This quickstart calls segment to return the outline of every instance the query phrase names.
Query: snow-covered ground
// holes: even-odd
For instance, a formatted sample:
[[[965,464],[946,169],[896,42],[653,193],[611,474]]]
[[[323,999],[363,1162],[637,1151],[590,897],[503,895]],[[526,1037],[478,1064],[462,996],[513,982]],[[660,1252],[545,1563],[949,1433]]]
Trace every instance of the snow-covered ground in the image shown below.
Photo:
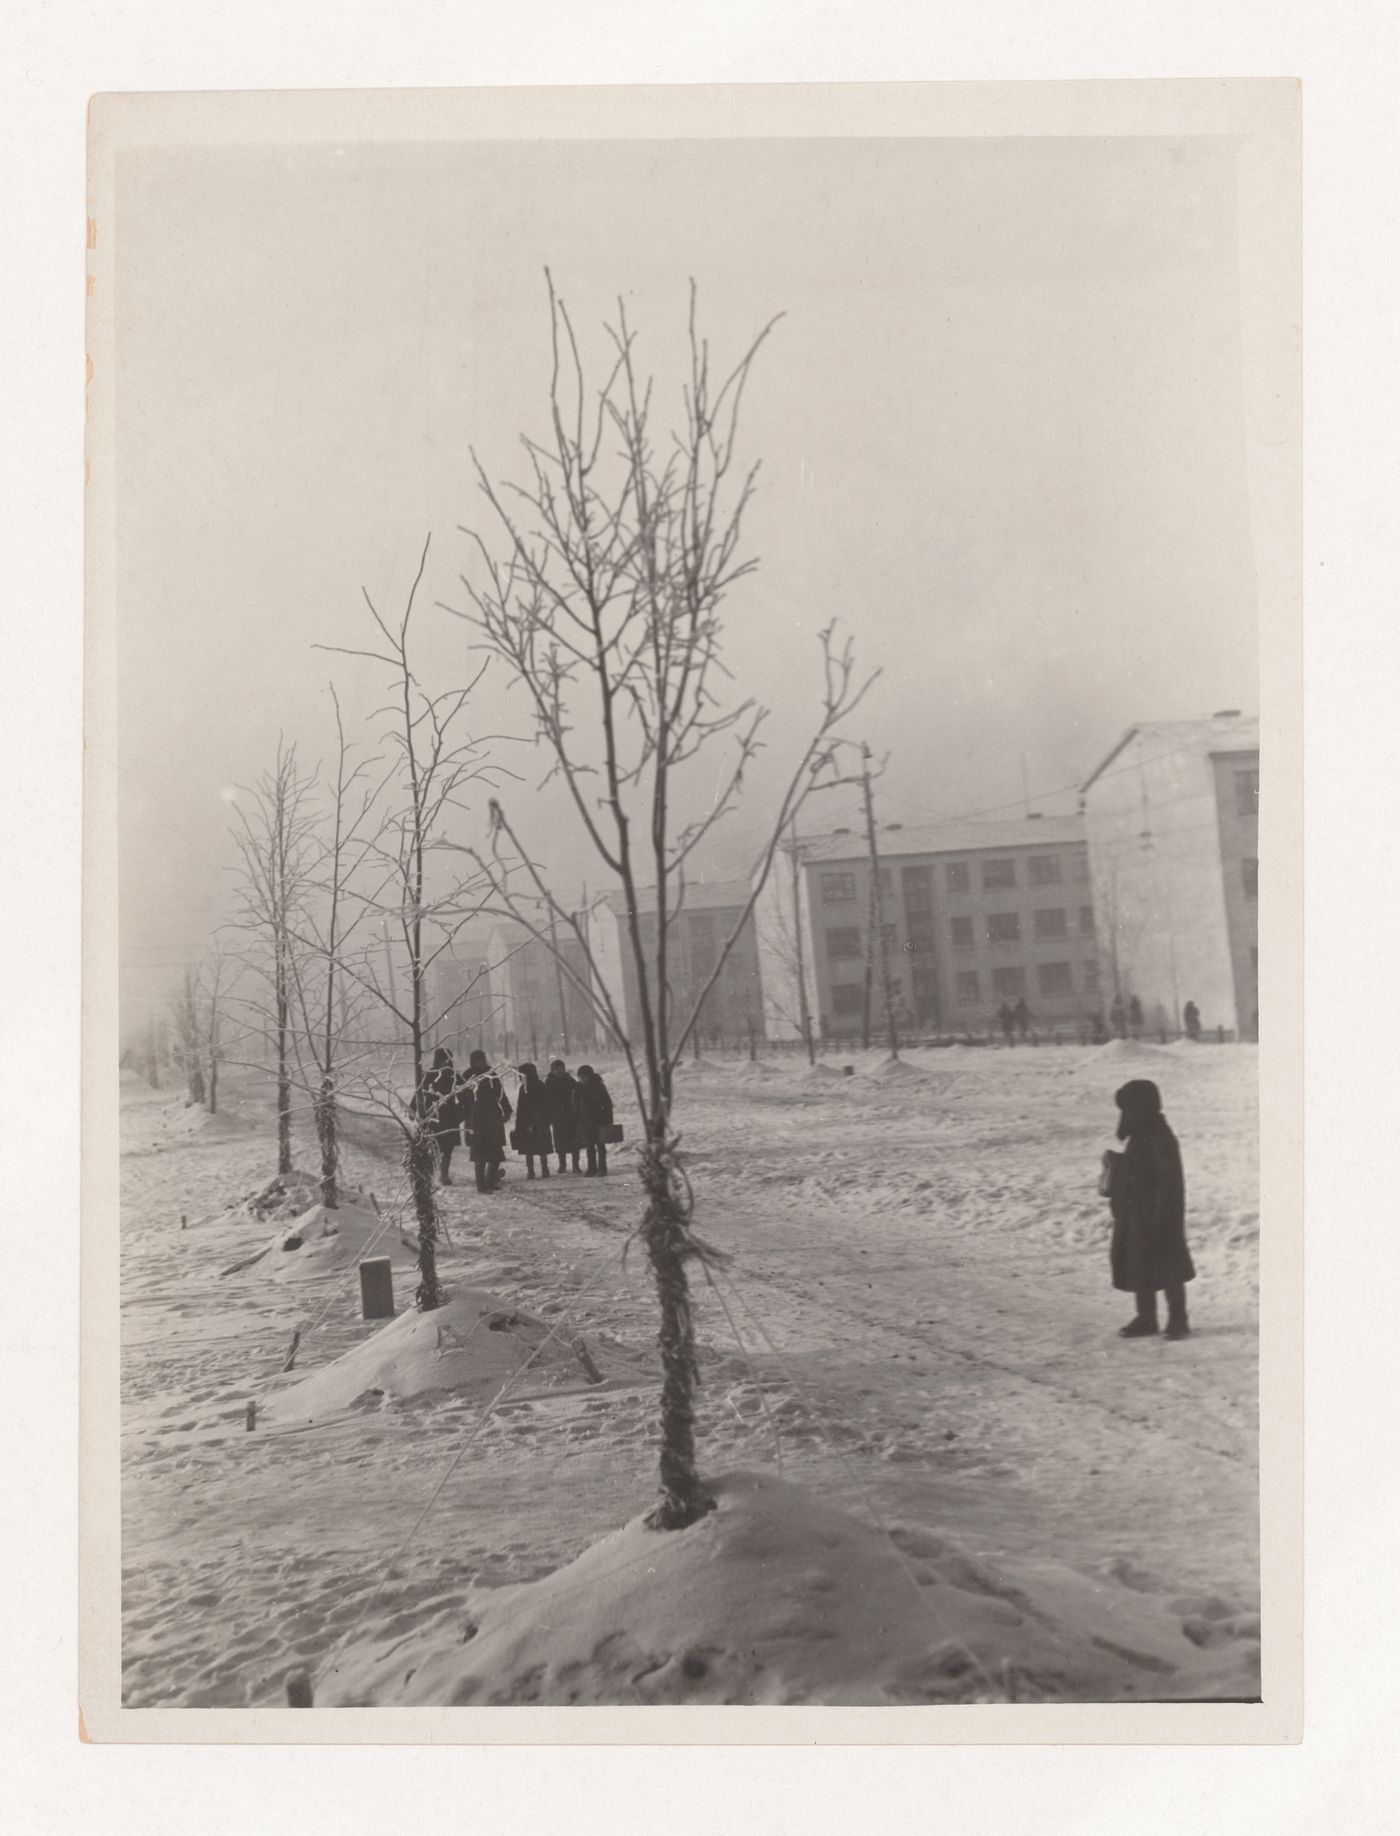
[[[655,1489],[655,1306],[640,1245],[622,1257],[641,1205],[624,1146],[607,1180],[526,1182],[516,1160],[501,1194],[445,1193],[447,1308],[416,1316],[402,1172],[368,1132],[347,1153],[356,1195],[329,1236],[320,1212],[290,1224],[242,1205],[273,1173],[273,1138],[265,1094],[230,1089],[231,1114],[212,1119],[128,1077],[123,1084],[123,1669],[128,1705],[277,1704],[290,1671],[309,1673],[319,1702],[836,1702],[1254,1695],[1258,1670],[1256,1468],[1257,1063],[1253,1049],[1111,1046],[911,1051],[899,1068],[857,1053],[853,1077],[797,1059],[686,1064],[677,1111],[697,1196],[696,1231],[733,1257],[714,1290],[696,1276],[703,1371],[700,1447],[720,1508],[689,1531],[664,1536],[639,1523]],[[1118,1083],[1153,1076],[1183,1143],[1196,1281],[1189,1342],[1119,1340],[1131,1303],[1108,1286],[1106,1208],[1094,1189]],[[361,1323],[356,1265],[365,1248],[393,1257],[397,1318]],[[621,1070],[601,1061],[630,1137],[637,1132]]]

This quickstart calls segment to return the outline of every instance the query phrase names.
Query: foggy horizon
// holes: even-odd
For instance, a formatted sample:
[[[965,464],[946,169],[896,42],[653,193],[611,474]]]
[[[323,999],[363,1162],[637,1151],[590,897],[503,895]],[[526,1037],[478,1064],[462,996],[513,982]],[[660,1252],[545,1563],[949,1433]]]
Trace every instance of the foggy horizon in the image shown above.
[[[784,315],[756,361],[741,429],[740,459],[762,463],[744,549],[761,563],[725,606],[733,692],[771,705],[769,750],[709,860],[726,877],[748,865],[780,768],[798,752],[820,690],[816,632],[834,618],[854,635],[861,669],[884,672],[849,731],[891,761],[875,798],[879,818],[909,823],[1022,808],[1060,809],[1129,725],[1256,708],[1258,624],[1245,441],[1233,143],[1199,140],[496,143],[126,151],[121,157],[117,423],[121,937],[124,999],[156,1003],[224,911],[231,795],[269,766],[280,733],[312,763],[328,754],[332,678],[354,733],[378,703],[372,670],[313,647],[365,641],[364,589],[383,611],[401,605],[427,534],[433,542],[417,623],[424,682],[447,689],[475,670],[469,629],[437,607],[462,604],[468,522],[490,532],[468,456],[474,447],[492,478],[519,477],[519,435],[546,426],[549,358],[546,264],[593,359],[620,291],[666,413],[680,404],[690,277],[717,366],[733,362],[769,318]],[[507,802],[567,893],[607,890],[568,810],[537,793],[539,754],[503,745]],[[473,704],[475,730],[527,734],[526,709],[489,674]],[[850,822],[859,801],[847,791],[808,807],[804,830]]]

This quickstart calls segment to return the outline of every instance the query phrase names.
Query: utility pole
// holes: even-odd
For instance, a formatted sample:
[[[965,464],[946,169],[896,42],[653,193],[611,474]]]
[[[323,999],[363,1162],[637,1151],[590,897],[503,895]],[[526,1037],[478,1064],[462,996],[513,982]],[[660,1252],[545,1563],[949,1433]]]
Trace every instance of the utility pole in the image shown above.
[[[884,947],[883,904],[869,763],[870,756],[868,744],[862,743],[862,778],[869,856],[870,892],[863,1002],[863,1048],[870,1045],[874,962],[878,953],[891,1056],[898,1059],[899,1043],[888,961]]]
[[[550,919],[550,949],[554,967],[560,1011],[560,1019],[563,1055],[567,1058],[570,1052],[565,983],[562,965],[558,950],[555,913],[551,904]]]
[[[797,976],[800,1026],[810,1064],[815,1064],[816,1058],[806,986],[801,904],[801,862],[795,817],[790,825],[789,853],[791,866],[791,881],[796,972]]]
[[[387,976],[391,1006],[396,1011],[398,1007],[397,979],[389,929],[389,921],[386,917],[381,920],[381,935],[386,963]],[[391,1024],[397,1034],[397,1012],[391,1015]],[[395,1047],[399,1042],[396,1036],[394,1042]]]

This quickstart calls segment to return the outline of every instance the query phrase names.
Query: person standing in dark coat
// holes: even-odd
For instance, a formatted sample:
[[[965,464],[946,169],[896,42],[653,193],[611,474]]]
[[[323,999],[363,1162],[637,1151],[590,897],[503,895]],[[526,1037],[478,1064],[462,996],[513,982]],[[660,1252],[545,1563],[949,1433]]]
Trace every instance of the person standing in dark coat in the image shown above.
[[[1110,1010],[1110,1018],[1114,1035],[1120,1039],[1126,1037],[1126,1010],[1121,995],[1115,997]]]
[[[1164,1290],[1169,1310],[1165,1336],[1176,1341],[1189,1335],[1185,1288],[1196,1273],[1186,1240],[1184,1180],[1179,1144],[1164,1115],[1158,1086],[1147,1080],[1132,1080],[1115,1093],[1120,1115],[1117,1136],[1125,1145],[1124,1152],[1105,1155],[1113,1229],[1110,1257],[1113,1287],[1136,1295],[1137,1316],[1119,1331],[1125,1339],[1154,1335],[1158,1332],[1157,1293]]]
[[[1016,1028],[1022,1041],[1027,1038],[1030,1024],[1030,1013],[1024,998],[1020,998],[1013,1011]]]
[[[576,1080],[567,1070],[563,1059],[551,1061],[548,1075],[543,1083],[545,1116],[551,1133],[553,1147],[558,1156],[558,1171],[562,1174],[565,1170],[566,1156],[571,1158],[573,1172],[579,1173],[579,1154],[576,1112]]]
[[[1003,1002],[998,1013],[998,1020],[1007,1045],[1011,1045],[1014,1040],[1015,1016],[1009,1004]]]
[[[472,1052],[469,1063],[471,1098],[469,1125],[471,1133],[471,1152],[476,1174],[477,1190],[484,1193],[494,1190],[503,1178],[506,1147],[506,1124],[513,1111],[499,1079],[491,1074],[485,1052],[478,1050]]]
[[[1201,1023],[1199,1010],[1194,1001],[1188,1000],[1183,1011],[1184,1028],[1188,1038],[1193,1041],[1199,1041],[1201,1030]]]
[[[586,1176],[606,1176],[608,1172],[607,1159],[606,1131],[613,1124],[613,1109],[612,1100],[605,1084],[591,1066],[583,1065],[579,1069],[576,1096],[576,1112],[579,1144],[586,1150],[587,1160]]]
[[[525,1062],[518,1067],[522,1082],[517,1098],[515,1140],[516,1150],[526,1158],[527,1180],[536,1178],[534,1160],[539,1157],[541,1178],[550,1178],[549,1156],[551,1145],[551,1132],[545,1106],[545,1087],[533,1062]]]
[[[1144,1021],[1143,1009],[1139,998],[1135,995],[1130,998],[1128,1006],[1128,1024],[1135,1040],[1140,1035]]]
[[[450,1051],[443,1046],[435,1050],[432,1069],[425,1075],[420,1093],[419,1112],[433,1137],[438,1156],[442,1186],[451,1186],[450,1165],[453,1151],[460,1143],[460,1133],[464,1108],[461,1082],[456,1075]]]

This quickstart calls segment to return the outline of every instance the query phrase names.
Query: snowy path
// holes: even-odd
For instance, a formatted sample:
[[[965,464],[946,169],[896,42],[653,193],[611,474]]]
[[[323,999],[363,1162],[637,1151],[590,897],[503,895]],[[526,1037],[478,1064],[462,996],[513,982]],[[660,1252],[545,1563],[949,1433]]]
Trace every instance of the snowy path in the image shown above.
[[[1186,1345],[1117,1340],[1126,1300],[1107,1288],[1105,1223],[1091,1184],[1112,1089],[1125,1067],[1070,1052],[973,1055],[907,1083],[809,1081],[795,1065],[761,1076],[688,1073],[682,1102],[704,1236],[735,1254],[724,1288],[767,1396],[766,1414],[721,1306],[702,1283],[697,1308],[705,1365],[700,1444],[708,1467],[773,1467],[775,1423],[786,1474],[857,1512],[870,1499],[886,1520],[938,1526],[987,1557],[1043,1556],[1138,1583],[1215,1591],[1249,1604],[1256,1594],[1253,1057],[1227,1052],[1159,1072],[1185,1147],[1200,1278],[1191,1295],[1198,1332]],[[352,1281],[325,1288],[280,1279],[262,1265],[221,1280],[217,1271],[258,1243],[258,1230],[197,1220],[267,1178],[270,1145],[263,1128],[182,1133],[158,1104],[129,1105],[124,1218],[124,1557],[127,1691],[130,1702],[275,1700],[287,1662],[321,1660],[369,1602],[387,1558],[478,1413],[465,1399],[437,1395],[297,1432],[243,1432],[246,1398],[290,1380],[276,1376],[294,1327],[327,1310],[299,1352],[298,1375],[364,1339]],[[654,1308],[643,1256],[620,1252],[640,1207],[623,1150],[607,1182],[566,1177],[527,1186],[515,1161],[506,1191],[486,1201],[454,1188],[446,1278],[472,1280],[542,1315],[564,1304],[591,1340],[637,1371],[636,1385],[510,1405],[483,1430],[412,1549],[372,1603],[376,1626],[404,1632],[454,1609],[471,1585],[522,1580],[554,1568],[645,1504],[654,1484]],[[392,1164],[356,1149],[351,1172],[388,1198],[398,1178]]]

